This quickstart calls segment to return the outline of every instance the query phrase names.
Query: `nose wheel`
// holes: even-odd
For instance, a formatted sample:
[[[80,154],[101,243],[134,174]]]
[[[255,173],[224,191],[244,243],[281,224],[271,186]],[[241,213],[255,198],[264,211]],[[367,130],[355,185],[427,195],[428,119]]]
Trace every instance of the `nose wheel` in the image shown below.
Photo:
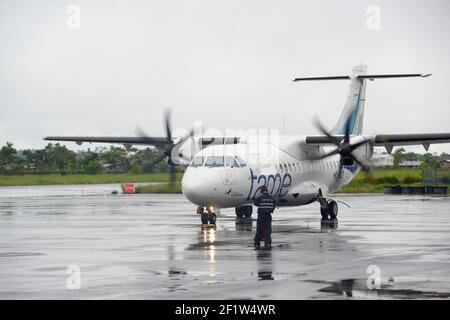
[[[203,226],[208,225],[210,225],[215,226],[217,218],[217,216],[215,212],[209,208],[205,210],[203,207],[198,207],[197,209],[197,213],[201,215],[201,221]]]

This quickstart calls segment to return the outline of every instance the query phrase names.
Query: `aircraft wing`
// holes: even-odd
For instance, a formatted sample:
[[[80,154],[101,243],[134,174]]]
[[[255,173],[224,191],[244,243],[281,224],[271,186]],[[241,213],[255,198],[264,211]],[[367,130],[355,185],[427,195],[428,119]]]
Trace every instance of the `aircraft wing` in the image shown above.
[[[427,152],[430,144],[445,143],[450,143],[450,133],[426,133],[424,134],[383,134],[377,135],[371,139],[375,146],[385,146],[388,152],[390,152],[393,146],[414,145],[423,145]]]
[[[80,145],[85,142],[94,143],[107,143],[122,144],[127,147],[134,145],[149,145],[159,147],[163,147],[169,143],[166,137],[100,137],[78,136],[48,136],[43,139],[49,141],[63,141],[74,142]]]
[[[374,146],[385,146],[389,153],[394,146],[413,145],[423,145],[426,150],[428,150],[430,144],[443,143],[450,143],[450,133],[424,133],[420,134],[381,134],[373,136],[366,136],[366,139],[372,142]],[[332,140],[326,136],[309,136],[305,138],[307,144],[333,144]],[[343,136],[336,136],[337,139],[343,139]]]

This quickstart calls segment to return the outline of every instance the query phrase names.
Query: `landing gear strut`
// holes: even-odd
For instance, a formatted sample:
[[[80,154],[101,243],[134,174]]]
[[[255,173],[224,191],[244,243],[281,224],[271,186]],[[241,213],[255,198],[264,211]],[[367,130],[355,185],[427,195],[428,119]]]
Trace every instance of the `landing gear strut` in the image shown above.
[[[199,206],[197,209],[197,213],[201,215],[201,219],[202,225],[208,225],[215,226],[217,218],[217,216],[215,212],[214,213],[214,208],[210,207],[206,208],[202,207]]]

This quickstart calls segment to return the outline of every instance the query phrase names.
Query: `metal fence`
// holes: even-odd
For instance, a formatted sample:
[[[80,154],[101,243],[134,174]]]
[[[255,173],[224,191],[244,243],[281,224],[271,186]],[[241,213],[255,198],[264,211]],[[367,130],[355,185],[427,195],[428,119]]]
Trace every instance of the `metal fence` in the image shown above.
[[[439,168],[437,169],[423,169],[422,172],[422,180],[423,184],[428,185],[450,185],[450,169],[447,169]]]

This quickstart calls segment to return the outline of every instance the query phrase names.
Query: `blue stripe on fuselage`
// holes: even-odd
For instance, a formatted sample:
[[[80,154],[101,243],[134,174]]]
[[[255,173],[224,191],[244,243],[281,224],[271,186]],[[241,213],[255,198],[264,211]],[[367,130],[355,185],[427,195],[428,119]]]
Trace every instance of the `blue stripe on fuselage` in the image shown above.
[[[355,164],[351,165],[344,165],[343,168],[348,170],[354,175],[356,172],[358,168],[359,167]]]

